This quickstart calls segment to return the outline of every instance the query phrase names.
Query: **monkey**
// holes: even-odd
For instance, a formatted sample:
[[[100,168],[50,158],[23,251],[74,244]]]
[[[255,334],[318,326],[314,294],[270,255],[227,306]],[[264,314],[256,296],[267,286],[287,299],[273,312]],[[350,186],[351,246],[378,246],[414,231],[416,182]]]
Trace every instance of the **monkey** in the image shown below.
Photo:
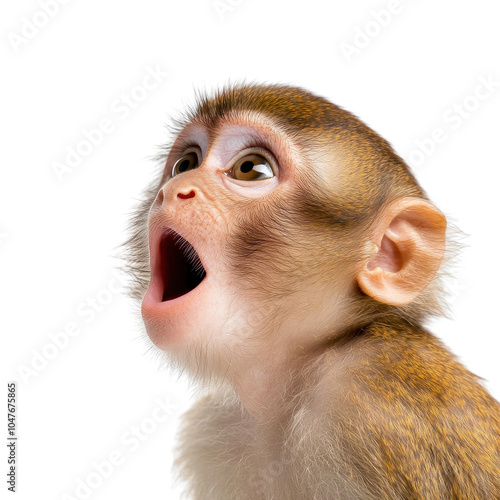
[[[447,314],[443,285],[454,246],[453,234],[443,213],[432,203],[410,169],[389,143],[352,113],[303,88],[285,84],[239,83],[196,95],[196,103],[170,125],[172,139],[160,155],[160,169],[135,213],[126,245],[132,295],[138,302],[150,344],[164,355],[171,369],[188,374],[199,391],[199,398],[185,414],[179,433],[175,466],[188,498],[210,500],[330,499],[335,500],[487,500],[500,499],[500,404],[488,393],[477,376],[468,370],[425,325],[431,317]]]

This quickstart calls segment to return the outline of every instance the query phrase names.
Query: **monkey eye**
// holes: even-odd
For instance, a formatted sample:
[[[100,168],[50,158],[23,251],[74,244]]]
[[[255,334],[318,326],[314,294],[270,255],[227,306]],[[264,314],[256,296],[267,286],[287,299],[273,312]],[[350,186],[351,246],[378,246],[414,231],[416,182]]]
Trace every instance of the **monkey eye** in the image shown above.
[[[228,173],[228,174],[235,179],[245,181],[252,181],[268,179],[274,177],[275,174],[268,160],[260,154],[249,154],[239,159]]]
[[[174,165],[172,169],[172,177],[173,177],[179,174],[198,167],[198,158],[196,153],[190,152],[180,158]]]

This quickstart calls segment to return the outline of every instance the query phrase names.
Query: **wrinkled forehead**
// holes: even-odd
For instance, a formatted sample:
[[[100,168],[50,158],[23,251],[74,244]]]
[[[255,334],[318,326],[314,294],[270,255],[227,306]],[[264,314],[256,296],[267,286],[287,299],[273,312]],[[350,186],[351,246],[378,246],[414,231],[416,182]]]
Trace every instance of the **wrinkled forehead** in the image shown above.
[[[220,117],[215,121],[209,123],[200,117],[194,117],[181,131],[177,136],[182,140],[188,137],[198,138],[205,144],[207,149],[213,146],[222,136],[227,141],[243,136],[260,142],[272,149],[278,148],[287,153],[300,155],[307,145],[301,135],[291,134],[290,129],[274,117],[266,115],[258,111],[246,110],[235,110]]]
[[[335,145],[332,141],[333,128],[344,125],[345,120],[353,117],[325,99],[300,88],[276,85],[254,85],[223,89],[212,97],[205,95],[198,95],[196,105],[188,110],[182,119],[176,122],[176,131],[184,134],[197,127],[203,128],[208,132],[210,144],[217,138],[222,128],[228,125],[240,124],[253,128],[260,136],[282,146],[292,153],[316,151],[323,146],[330,149]]]
[[[214,137],[222,124],[239,121],[247,123],[256,118],[267,125],[281,136],[285,135],[293,139],[298,145],[311,146],[327,142],[327,137],[346,127],[353,133],[355,121],[362,125],[354,116],[325,99],[300,88],[276,85],[255,85],[225,88],[212,96],[197,94],[197,102],[181,119],[175,121],[176,132],[183,130],[190,124],[203,125]]]

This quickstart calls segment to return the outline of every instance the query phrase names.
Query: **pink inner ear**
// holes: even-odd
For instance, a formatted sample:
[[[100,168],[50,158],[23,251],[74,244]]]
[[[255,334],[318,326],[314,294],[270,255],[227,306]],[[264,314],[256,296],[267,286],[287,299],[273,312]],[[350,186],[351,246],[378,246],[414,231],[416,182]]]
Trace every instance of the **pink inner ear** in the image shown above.
[[[376,257],[367,264],[367,269],[372,270],[379,267],[385,271],[394,272],[400,271],[403,266],[403,260],[400,252],[397,246],[388,237],[384,235],[382,239],[381,246]]]

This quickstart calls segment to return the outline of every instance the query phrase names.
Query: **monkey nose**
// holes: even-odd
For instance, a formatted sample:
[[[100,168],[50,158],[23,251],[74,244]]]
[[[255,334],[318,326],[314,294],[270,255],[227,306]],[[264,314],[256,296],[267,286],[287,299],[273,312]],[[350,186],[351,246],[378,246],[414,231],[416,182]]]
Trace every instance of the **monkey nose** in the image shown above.
[[[191,188],[180,189],[176,192],[167,194],[164,188],[161,188],[158,192],[154,202],[155,207],[161,207],[170,199],[172,202],[176,198],[182,200],[190,199],[195,197],[196,195],[195,189]]]

